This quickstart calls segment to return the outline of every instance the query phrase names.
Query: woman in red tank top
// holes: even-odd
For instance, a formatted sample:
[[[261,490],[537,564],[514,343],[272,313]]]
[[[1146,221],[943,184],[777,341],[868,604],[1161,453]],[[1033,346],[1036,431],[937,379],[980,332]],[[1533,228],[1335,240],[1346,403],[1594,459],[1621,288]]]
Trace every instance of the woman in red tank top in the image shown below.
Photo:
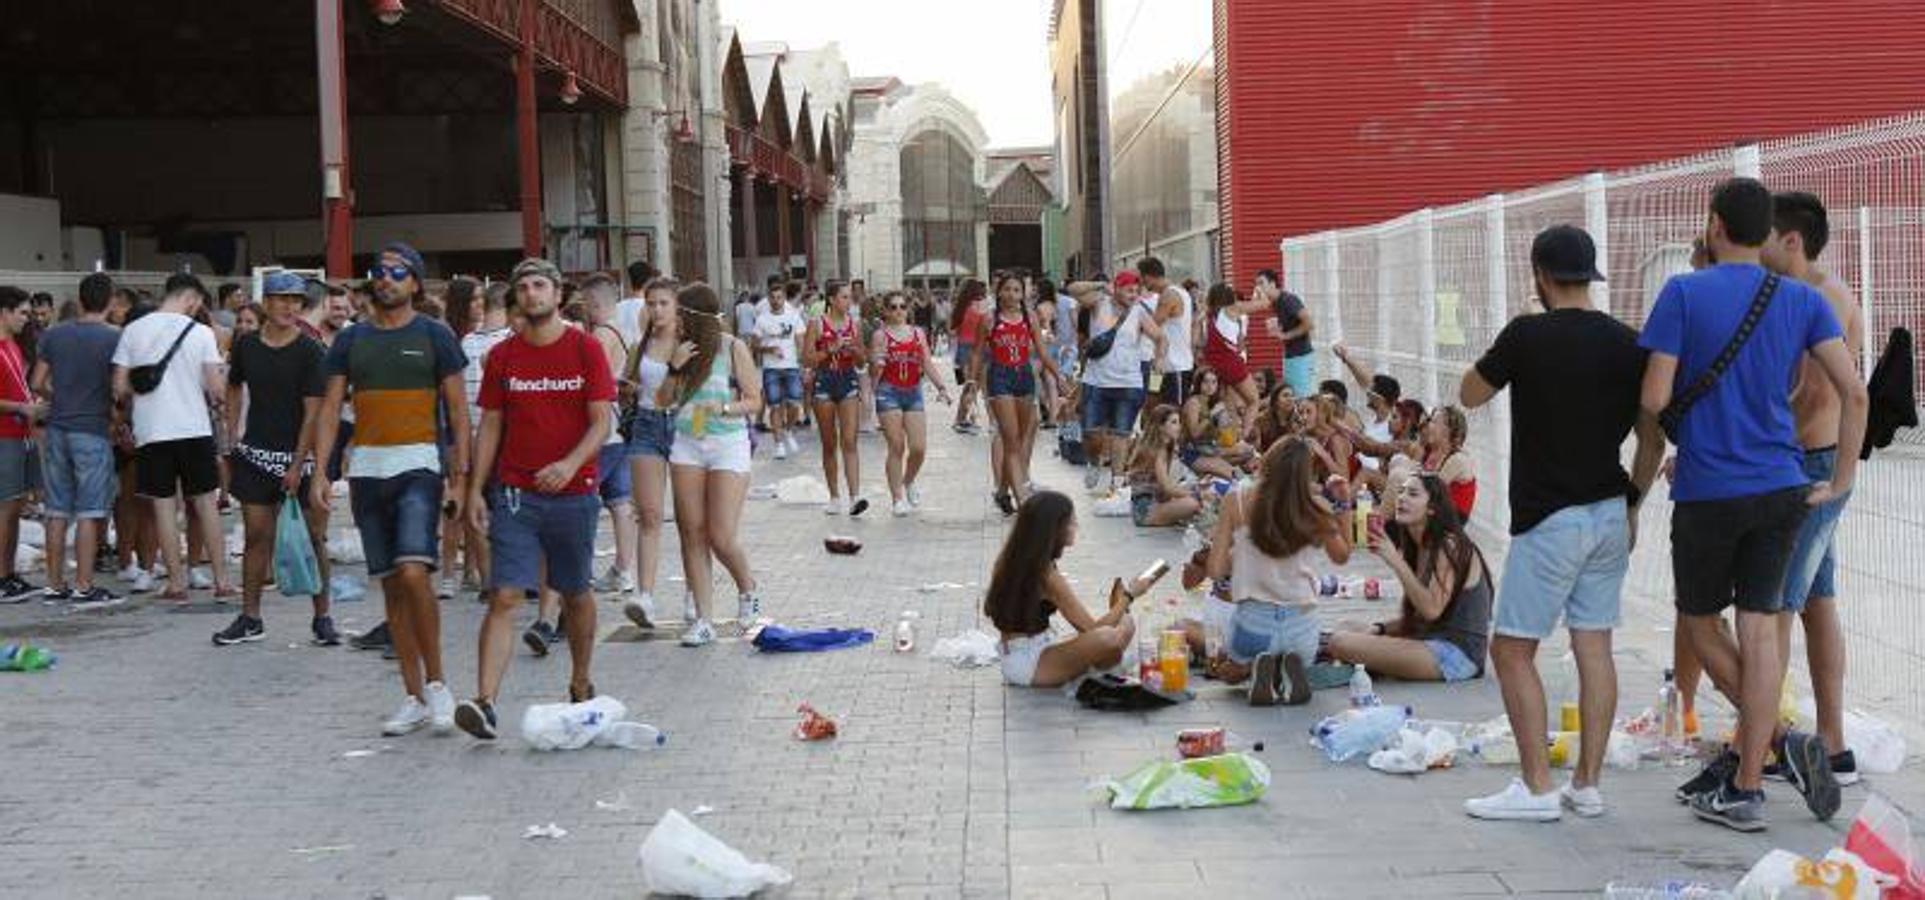
[[[848,515],[858,516],[868,509],[868,501],[859,495],[860,469],[857,435],[860,403],[858,367],[866,363],[866,352],[861,343],[856,316],[851,312],[852,294],[847,282],[830,281],[824,286],[829,299],[823,316],[809,323],[804,342],[808,365],[815,370],[813,406],[822,448],[822,468],[831,497],[823,510],[829,515],[841,515],[844,510],[838,491],[838,460],[847,486],[849,500]]]
[[[1032,310],[1025,301],[1025,287],[1022,277],[1005,273],[996,282],[996,311],[980,328],[972,380],[985,385],[989,408],[998,429],[997,439],[991,446],[991,463],[997,486],[995,500],[1005,515],[1012,515],[1029,493],[1029,462],[1039,419],[1033,363],[1040,362],[1047,377],[1061,378],[1049,355],[1035,353],[1040,327]]]
[[[923,331],[908,324],[909,300],[901,291],[889,291],[883,298],[884,325],[873,334],[869,354],[875,386],[876,408],[888,448],[885,469],[891,495],[893,516],[906,516],[920,504],[920,493],[914,484],[925,457],[927,442],[926,421],[921,384],[925,378],[934,382],[943,404],[952,400],[931,355],[928,339]]]
[[[1217,371],[1227,391],[1239,406],[1245,433],[1256,433],[1256,420],[1261,407],[1260,392],[1246,357],[1250,325],[1249,315],[1268,306],[1262,299],[1239,299],[1235,289],[1225,283],[1212,284],[1206,296],[1204,320],[1203,364]]]

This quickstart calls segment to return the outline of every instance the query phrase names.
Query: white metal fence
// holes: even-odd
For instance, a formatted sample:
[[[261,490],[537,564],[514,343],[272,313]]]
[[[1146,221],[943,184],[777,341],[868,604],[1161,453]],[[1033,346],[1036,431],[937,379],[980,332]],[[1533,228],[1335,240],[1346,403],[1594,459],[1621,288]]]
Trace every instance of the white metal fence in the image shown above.
[[[1345,343],[1428,405],[1455,401],[1460,377],[1512,317],[1533,311],[1528,248],[1538,230],[1559,223],[1581,225],[1596,239],[1609,283],[1593,285],[1597,304],[1635,327],[1667,277],[1688,269],[1691,239],[1703,231],[1712,186],[1735,173],[1759,177],[1774,190],[1810,190],[1830,211],[1831,240],[1819,264],[1857,288],[1867,325],[1866,374],[1895,326],[1918,332],[1925,315],[1925,112],[1565,181],[1437,209],[1423,209],[1377,225],[1289,238],[1282,242],[1285,279],[1315,313],[1321,338]],[[1850,644],[1849,700],[1911,723],[1925,722],[1925,695],[1915,684],[1925,673],[1925,431],[1911,428],[1860,470],[1855,494],[1839,531],[1841,609]],[[1508,535],[1509,401],[1501,399],[1472,414],[1470,446],[1480,484],[1474,526],[1492,555],[1501,555]],[[1670,624],[1669,500],[1661,486],[1648,504],[1627,590],[1627,627],[1647,629]],[[1328,377],[1342,377],[1334,355],[1319,355]]]

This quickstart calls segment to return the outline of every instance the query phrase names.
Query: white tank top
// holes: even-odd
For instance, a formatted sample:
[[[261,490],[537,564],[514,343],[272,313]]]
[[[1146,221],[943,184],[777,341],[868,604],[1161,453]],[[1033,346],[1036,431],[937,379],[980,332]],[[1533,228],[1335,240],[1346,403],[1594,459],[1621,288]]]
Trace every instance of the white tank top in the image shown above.
[[[1225,341],[1233,346],[1239,345],[1241,336],[1242,323],[1225,311],[1219,311],[1215,317],[1215,328]]]
[[[1171,285],[1181,301],[1181,310],[1178,316],[1163,323],[1166,343],[1165,358],[1167,372],[1185,372],[1194,369],[1194,358],[1191,343],[1192,320],[1194,309],[1193,299],[1183,287]]]

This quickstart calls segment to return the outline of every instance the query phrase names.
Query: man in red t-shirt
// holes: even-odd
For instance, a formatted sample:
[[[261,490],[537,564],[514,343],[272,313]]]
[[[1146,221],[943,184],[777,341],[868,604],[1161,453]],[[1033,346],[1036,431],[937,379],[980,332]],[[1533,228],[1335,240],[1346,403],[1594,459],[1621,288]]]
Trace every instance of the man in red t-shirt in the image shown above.
[[[528,327],[494,347],[487,356],[477,400],[482,413],[475,463],[468,488],[469,514],[476,529],[488,534],[492,554],[490,604],[479,634],[478,693],[455,709],[456,724],[479,739],[494,739],[498,729],[493,705],[511,654],[513,621],[527,591],[547,585],[563,597],[563,616],[571,655],[570,702],[583,702],[596,696],[589,674],[596,619],[591,582],[595,531],[600,507],[596,461],[609,429],[616,390],[605,355],[594,340],[559,316],[561,276],[555,265],[543,259],[528,259],[516,266],[511,277],[517,303]]]
[[[44,414],[44,407],[29,394],[25,357],[16,337],[29,326],[29,296],[23,291],[9,286],[0,288],[0,602],[20,602],[34,595],[38,590],[15,574],[14,565],[21,509],[30,488],[27,461],[27,439],[30,425]]]

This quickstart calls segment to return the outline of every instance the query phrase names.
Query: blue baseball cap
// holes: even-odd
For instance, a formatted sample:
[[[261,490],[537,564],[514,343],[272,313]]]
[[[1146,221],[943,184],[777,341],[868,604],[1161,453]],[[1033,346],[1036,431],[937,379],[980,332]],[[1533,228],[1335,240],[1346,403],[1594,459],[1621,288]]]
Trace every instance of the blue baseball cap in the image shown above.
[[[300,275],[291,271],[282,270],[268,273],[263,277],[262,296],[283,295],[305,296],[307,292],[307,280]]]

